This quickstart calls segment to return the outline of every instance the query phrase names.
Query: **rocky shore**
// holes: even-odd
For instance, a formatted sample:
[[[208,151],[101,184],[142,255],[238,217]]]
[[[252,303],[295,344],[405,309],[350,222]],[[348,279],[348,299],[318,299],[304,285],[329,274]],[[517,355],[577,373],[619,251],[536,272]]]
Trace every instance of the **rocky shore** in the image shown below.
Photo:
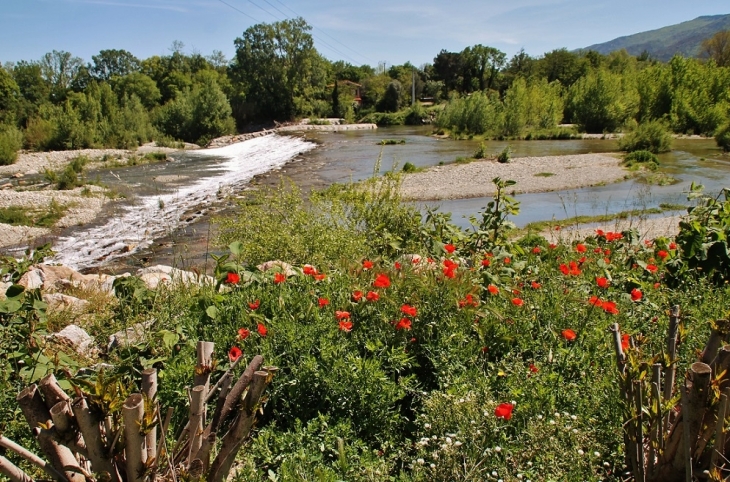
[[[433,167],[421,172],[406,174],[401,189],[403,199],[422,201],[457,199],[490,196],[495,192],[495,187],[491,180],[497,177],[518,182],[509,191],[515,193],[544,192],[607,184],[626,179],[629,173],[622,167],[619,157],[608,154],[582,154],[576,155],[512,158],[509,163],[500,163],[493,159],[462,164],[453,164]]]

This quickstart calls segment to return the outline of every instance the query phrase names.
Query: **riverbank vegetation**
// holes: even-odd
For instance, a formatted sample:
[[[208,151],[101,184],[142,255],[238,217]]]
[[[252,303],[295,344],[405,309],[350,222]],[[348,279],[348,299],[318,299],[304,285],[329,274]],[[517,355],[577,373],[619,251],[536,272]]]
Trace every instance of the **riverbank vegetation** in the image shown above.
[[[253,25],[235,40],[236,56],[228,61],[218,50],[207,56],[186,53],[181,42],[174,42],[170,54],[141,59],[124,50],[101,50],[89,63],[67,52],[53,50],[40,59],[8,63],[0,68],[0,165],[14,162],[16,149],[51,150],[97,147],[131,148],[153,139],[161,145],[184,141],[205,145],[210,139],[239,130],[307,117],[313,119],[332,118],[389,125],[435,123],[438,130],[458,138],[476,136],[513,139],[566,139],[582,133],[638,132],[645,124],[678,134],[715,135],[720,146],[726,147],[730,107],[730,67],[709,61],[676,56],[665,64],[645,56],[633,57],[622,51],[604,55],[594,52],[571,52],[560,48],[535,58],[522,51],[510,58],[495,48],[475,44],[459,52],[440,51],[427,65],[359,66],[325,59],[314,47],[310,26],[300,18],[281,22]],[[560,127],[564,123],[574,124],[576,129]]]
[[[156,396],[163,408],[174,407],[173,425],[182,426],[189,410],[179,402],[191,380],[197,340],[215,341],[214,379],[241,355],[246,363],[257,353],[279,369],[260,408],[263,414],[236,467],[237,480],[449,481],[453,480],[624,480],[627,469],[624,443],[625,407],[609,326],[618,322],[627,357],[637,368],[665,345],[670,305],[682,306],[680,341],[674,366],[683,374],[725,312],[730,293],[725,282],[730,264],[718,255],[725,245],[726,201],[701,197],[677,239],[642,239],[637,232],[597,232],[583,240],[551,244],[539,235],[513,240],[508,220],[520,206],[504,192],[513,182],[496,179],[499,191],[467,232],[452,225],[447,214],[425,214],[398,199],[397,177],[387,176],[358,186],[335,186],[314,194],[307,203],[293,186],[247,193],[240,201],[240,214],[221,223],[221,243],[229,245],[226,255],[216,256],[216,284],[146,287],[138,277],[119,278],[116,297],[100,297],[74,321],[92,330],[100,353],[88,350],[79,355],[45,337],[51,328],[61,329],[71,318],[48,309],[38,290],[9,287],[7,300],[0,301],[0,420],[4,436],[35,448],[30,432],[16,412],[15,397],[20,388],[52,372],[72,395],[74,385],[97,389],[95,399],[118,415],[124,395],[137,390],[140,370],[155,366],[162,381]],[[3,259],[2,271],[16,283],[33,260]],[[143,322],[142,335],[122,345],[108,345],[108,336]],[[273,260],[285,262],[263,272],[256,264]],[[6,456],[33,474],[33,468],[8,451]],[[675,405],[674,399],[658,408],[667,415]],[[76,371],[103,360],[96,370]]]

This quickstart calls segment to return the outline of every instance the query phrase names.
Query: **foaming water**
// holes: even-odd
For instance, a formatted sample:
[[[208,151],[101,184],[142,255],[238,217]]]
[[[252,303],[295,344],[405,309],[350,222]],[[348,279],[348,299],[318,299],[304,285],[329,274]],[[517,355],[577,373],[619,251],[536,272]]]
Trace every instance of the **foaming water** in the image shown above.
[[[78,231],[57,240],[54,246],[55,256],[47,262],[60,263],[78,269],[97,267],[114,259],[125,257],[151,245],[154,240],[171,232],[185,223],[186,212],[215,202],[221,190],[250,181],[254,176],[283,166],[300,153],[313,149],[317,145],[295,137],[270,135],[219,148],[190,151],[186,155],[224,159],[213,172],[204,173],[207,177],[197,179],[187,185],[178,187],[174,192],[138,198],[134,204],[122,207],[120,213],[109,218],[102,224]]]

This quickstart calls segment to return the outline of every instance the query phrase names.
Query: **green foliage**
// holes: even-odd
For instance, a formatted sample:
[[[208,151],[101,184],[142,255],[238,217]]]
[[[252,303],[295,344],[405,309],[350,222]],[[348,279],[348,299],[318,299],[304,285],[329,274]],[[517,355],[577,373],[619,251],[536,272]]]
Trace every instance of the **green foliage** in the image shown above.
[[[730,151],[730,123],[727,123],[716,131],[715,138],[717,145],[727,152]]]
[[[653,153],[649,151],[643,150],[640,150],[631,152],[624,157],[624,161],[632,161],[641,163],[648,162],[653,162],[658,163],[658,157]]]
[[[406,143],[405,139],[382,139],[381,141],[376,144],[380,145],[402,145]]]
[[[395,112],[399,111],[404,101],[404,94],[402,84],[397,80],[393,80],[388,84],[382,97],[377,106],[378,110],[384,112]]]
[[[473,157],[476,159],[483,159],[487,157],[487,148],[485,143],[481,141],[479,148],[474,152]]]
[[[47,209],[30,209],[17,206],[0,207],[0,223],[21,226],[50,227],[54,226],[56,222],[64,216],[68,208],[60,205],[57,201],[52,200]]]
[[[665,124],[660,121],[650,121],[638,125],[619,140],[619,148],[624,151],[632,152],[637,151],[648,151],[654,154],[671,151],[671,135],[668,131]]]
[[[0,165],[9,165],[14,163],[17,159],[18,151],[22,146],[23,137],[21,132],[12,125],[0,125]]]
[[[511,146],[507,145],[509,146],[505,147],[497,157],[497,161],[500,163],[506,163],[510,162],[511,156]]]
[[[502,124],[502,105],[497,95],[491,94],[485,94],[481,92],[476,92],[470,96],[453,98],[446,106],[436,119],[436,126],[445,129],[452,131],[457,134],[470,134],[477,135],[497,130]]]
[[[639,99],[634,80],[631,76],[622,76],[602,69],[591,72],[577,80],[568,91],[568,108],[572,113],[572,119],[583,130],[590,133],[613,132],[637,114]]]
[[[416,166],[410,162],[406,162],[401,170],[405,173],[411,173],[418,172],[422,169]]]

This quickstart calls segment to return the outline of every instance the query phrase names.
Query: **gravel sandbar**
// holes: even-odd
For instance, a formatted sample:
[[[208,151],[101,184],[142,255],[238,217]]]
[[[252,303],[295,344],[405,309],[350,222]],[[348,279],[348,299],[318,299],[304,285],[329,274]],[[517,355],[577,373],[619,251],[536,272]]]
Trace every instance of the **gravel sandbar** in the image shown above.
[[[621,160],[616,156],[608,154],[582,154],[576,155],[513,158],[509,163],[500,163],[495,160],[476,161],[468,164],[454,164],[432,167],[424,172],[408,174],[404,177],[401,189],[402,197],[407,200],[434,200],[457,199],[490,196],[496,191],[491,179],[497,177],[518,182],[509,191],[515,193],[542,192],[577,188],[612,183],[627,178],[629,172],[621,166]]]

